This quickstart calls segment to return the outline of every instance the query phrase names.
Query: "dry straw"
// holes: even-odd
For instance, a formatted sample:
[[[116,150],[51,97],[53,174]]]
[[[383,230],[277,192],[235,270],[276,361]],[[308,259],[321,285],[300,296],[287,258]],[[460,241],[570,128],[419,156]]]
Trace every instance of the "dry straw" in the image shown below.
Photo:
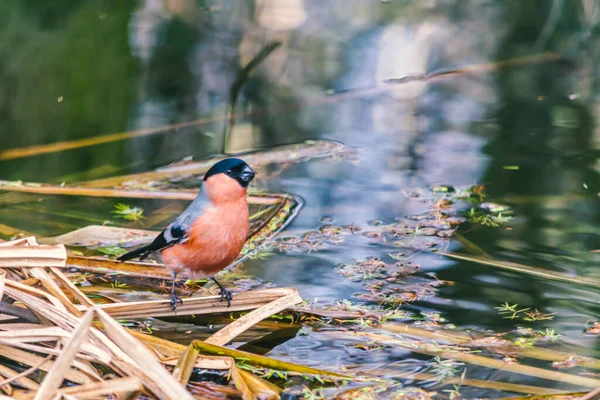
[[[129,318],[254,310],[219,331],[206,341],[212,345],[224,345],[263,319],[301,302],[301,298],[293,288],[270,289],[241,293],[235,296],[230,309],[224,308],[215,296],[188,299],[174,312],[168,307],[168,301],[157,300],[129,303],[96,305],[65,277],[60,268],[66,266],[67,254],[63,245],[39,245],[33,237],[0,244],[0,293],[4,294],[2,313],[4,317],[0,323],[0,355],[13,361],[10,365],[23,365],[21,372],[0,364],[0,390],[9,398],[41,400],[64,398],[96,398],[115,394],[123,398],[135,398],[141,393],[160,399],[193,399],[193,394],[185,388],[194,367],[221,369],[228,369],[233,383],[244,398],[275,398],[280,391],[275,386],[246,371],[239,370],[231,357],[201,355],[194,343],[189,347],[123,328],[114,318]]]

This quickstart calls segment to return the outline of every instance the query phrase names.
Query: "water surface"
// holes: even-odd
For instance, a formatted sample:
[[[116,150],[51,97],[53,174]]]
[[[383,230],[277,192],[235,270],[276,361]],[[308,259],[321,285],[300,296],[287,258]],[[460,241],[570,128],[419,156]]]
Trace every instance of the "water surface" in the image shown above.
[[[594,120],[598,104],[598,5],[592,1],[552,2],[374,1],[352,0],[324,2],[306,0],[209,2],[148,0],[139,2],[10,0],[2,7],[0,45],[0,146],[2,150],[66,141],[204,119],[192,127],[71,150],[1,161],[1,179],[61,183],[145,171],[188,156],[200,158],[217,153],[244,151],[312,139],[336,140],[360,149],[358,160],[314,160],[266,171],[256,185],[269,191],[298,193],[306,202],[303,211],[284,235],[298,235],[317,229],[323,216],[332,217],[336,224],[368,227],[371,220],[387,222],[426,210],[402,194],[402,190],[437,183],[459,186],[484,184],[490,201],[513,205],[515,217],[507,227],[491,228],[464,226],[460,232],[493,257],[585,277],[600,278],[599,229],[598,131]],[[551,348],[599,356],[598,337],[584,334],[585,325],[600,315],[599,289],[551,281],[446,258],[425,251],[411,260],[422,269],[454,284],[441,286],[436,295],[405,307],[416,314],[435,312],[462,329],[509,331],[518,325],[554,330],[564,336]],[[326,303],[353,298],[362,286],[341,276],[333,266],[373,256],[385,258],[395,249],[388,245],[373,245],[361,234],[348,237],[342,244],[311,252],[279,254],[246,263],[245,268],[257,278],[282,286],[296,286],[304,298]],[[268,354],[312,365],[369,363],[376,367],[406,363],[405,370],[424,363],[425,357],[399,351],[362,352],[316,331],[278,346]],[[83,220],[55,219],[5,200],[0,223],[45,235],[56,235],[86,224]],[[386,79],[521,58],[545,52],[557,54],[564,59],[491,69],[481,73],[452,75],[426,82],[382,85]],[[246,79],[237,102],[237,116],[227,140],[223,140],[230,89],[240,71],[264,46],[274,41],[283,43]],[[554,319],[528,323],[504,319],[494,308],[505,302],[554,314]],[[93,210],[95,222],[110,219],[111,201],[82,199],[54,199],[68,209]],[[556,384],[473,368],[469,377],[560,387]],[[471,396],[494,396],[498,393],[472,389]],[[448,249],[458,251],[462,246],[452,240]]]

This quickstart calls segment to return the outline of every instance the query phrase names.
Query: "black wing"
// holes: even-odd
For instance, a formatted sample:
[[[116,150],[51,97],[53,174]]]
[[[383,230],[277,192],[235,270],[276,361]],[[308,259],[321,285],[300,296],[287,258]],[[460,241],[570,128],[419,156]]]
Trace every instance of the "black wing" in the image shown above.
[[[198,195],[183,213],[155,238],[153,242],[148,245],[142,247],[125,254],[118,258],[119,261],[126,261],[138,257],[143,260],[154,252],[161,250],[179,243],[184,243],[188,238],[188,233],[192,224],[204,211],[206,207],[210,206],[210,201],[202,190]]]

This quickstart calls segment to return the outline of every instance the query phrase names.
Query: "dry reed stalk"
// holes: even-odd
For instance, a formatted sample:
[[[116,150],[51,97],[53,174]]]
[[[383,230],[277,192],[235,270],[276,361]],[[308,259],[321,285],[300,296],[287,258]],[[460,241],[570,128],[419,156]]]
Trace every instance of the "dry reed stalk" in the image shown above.
[[[131,392],[136,393],[143,390],[143,386],[140,379],[137,377],[127,377],[123,378],[117,378],[104,381],[80,385],[62,388],[57,391],[59,395],[70,395],[74,396],[78,399],[96,399],[99,397],[105,398],[104,397],[111,394],[127,394]],[[30,400],[34,398],[35,393],[29,393],[18,397],[19,400]]]
[[[54,327],[47,327],[41,326],[36,329],[31,329],[6,331],[0,332],[0,343],[10,344],[14,342],[39,342],[59,340],[63,338],[70,338],[71,334],[62,328]],[[0,325],[0,329],[4,329],[3,325]]]
[[[88,257],[73,255],[69,255],[67,261],[68,267],[75,267],[82,270],[99,273],[110,273],[117,272],[126,275],[133,275],[139,277],[170,280],[171,276],[170,271],[160,264],[148,262],[120,262],[99,257]]]
[[[66,248],[62,245],[53,245],[49,246],[39,245],[34,237],[27,237],[11,242],[3,243],[0,247],[0,267],[7,268],[11,268],[20,267],[29,269],[28,273],[38,279],[42,278],[47,290],[51,291],[50,295],[42,291],[25,286],[20,283],[9,280],[3,282],[5,286],[9,284],[15,287],[19,287],[23,290],[47,298],[56,305],[61,304],[61,308],[69,308],[76,313],[80,313],[72,304],[53,280],[41,267],[64,267],[66,260]]]
[[[259,322],[286,309],[302,302],[303,301],[296,289],[291,289],[290,293],[278,299],[268,303],[260,307],[241,317],[220,330],[204,341],[206,343],[223,346],[229,342],[238,335],[247,330]]]
[[[248,371],[238,368],[239,373],[253,393],[255,398],[262,399],[279,399],[280,397],[281,389],[262,378],[259,377]]]
[[[73,332],[71,337],[64,346],[62,351],[56,360],[53,367],[45,377],[33,400],[43,400],[53,398],[63,382],[65,375],[77,353],[81,344],[85,341],[94,317],[94,311],[89,309],[81,319],[78,325]]]
[[[198,355],[195,361],[194,368],[204,369],[211,370],[229,370],[235,364],[235,360],[230,357],[218,356],[214,356]],[[164,365],[176,366],[178,362],[178,358],[174,358],[170,359],[167,358],[159,360]]]
[[[388,323],[381,326],[382,329],[399,334],[420,338],[424,338],[435,341],[443,341],[455,344],[468,344],[474,340],[478,340],[482,338],[482,334],[475,337],[469,334],[455,330],[453,331],[439,331],[435,332],[425,329],[406,324],[396,323]],[[548,361],[563,361],[573,357],[573,354],[537,347],[519,347],[515,345],[510,347],[509,351],[510,355],[514,355],[538,359]],[[580,356],[576,356],[578,366],[587,368],[600,369],[600,360],[589,357]],[[502,348],[489,347],[492,352],[497,350],[501,353]],[[481,344],[476,347],[482,347]]]
[[[104,352],[99,356],[96,354],[101,351],[84,343],[77,359],[72,362],[74,366],[84,372],[89,376],[96,379],[100,379],[96,371],[87,367],[88,363],[85,363],[91,361],[99,363],[104,363],[108,365],[110,358],[104,357]],[[52,355],[60,355],[60,350],[56,348],[52,348],[45,345],[37,345],[16,341],[9,344],[14,349],[19,349],[31,351],[36,353]],[[64,340],[59,343],[67,342]]]
[[[4,294],[5,283],[6,275],[6,271],[2,269],[1,271],[0,269],[0,302]]]
[[[369,317],[370,316],[374,317],[378,317],[378,315],[374,313],[369,314],[364,312],[342,311],[331,310],[308,309],[295,307],[290,309],[290,311],[300,314],[308,315],[312,315],[320,317],[329,318],[335,320],[341,321],[346,320],[351,320]]]
[[[62,337],[56,338],[40,336],[27,337],[15,339],[2,339],[1,343],[12,346],[12,348],[33,351],[37,353],[52,355],[60,355],[60,350],[56,348],[52,348],[45,345],[30,343],[35,340],[42,342],[50,340],[58,340],[65,343],[71,337],[70,333],[67,337]],[[92,361],[108,365],[110,363],[111,359],[110,355],[105,351],[89,344],[90,343],[83,343],[77,358],[83,361]],[[92,370],[87,369],[79,360],[74,361],[78,368],[92,376],[98,375]]]
[[[229,348],[209,344],[195,339],[190,345],[196,347],[201,353],[217,355],[228,356],[237,359],[242,359],[250,364],[264,367],[276,370],[294,372],[302,374],[307,374],[346,379],[352,379],[351,375],[342,374],[296,364],[278,360],[271,358]]]
[[[226,120],[231,117],[227,115],[219,115],[202,118],[192,121],[169,125],[152,128],[148,128],[125,132],[97,136],[90,138],[86,138],[68,141],[5,150],[0,152],[0,161],[2,161],[58,152],[103,144],[129,139],[151,135],[160,134],[165,134],[171,132],[175,132],[180,129]],[[213,163],[224,157],[212,157],[209,161]],[[289,149],[292,145],[284,145],[279,148]],[[317,140],[312,142],[320,143]],[[289,158],[290,154],[285,154]]]
[[[200,341],[194,341],[189,345],[198,349],[201,353],[217,355],[225,359],[238,358],[246,361],[251,364],[273,369],[277,370],[288,371],[294,373],[319,375],[350,379],[351,376],[304,366],[277,360],[267,357],[255,355],[251,353],[204,343]],[[163,354],[180,354],[186,350],[186,346],[172,342],[140,332],[134,331],[129,331],[133,336],[142,341],[145,345],[150,347]],[[200,362],[197,360],[196,365]]]
[[[81,246],[116,245],[122,243],[143,244],[153,241],[159,232],[151,230],[118,227],[99,225],[89,225],[52,238],[42,238],[46,242],[75,246]]]
[[[136,131],[99,136],[91,138],[80,139],[67,142],[61,142],[43,145],[38,145],[22,148],[11,149],[0,152],[0,161],[9,160],[62,151],[112,142],[116,141],[159,133],[165,132],[173,127],[158,127],[158,128],[146,129]],[[198,121],[192,121],[195,123],[205,123]]]
[[[279,395],[282,390],[251,373],[243,370],[235,365],[230,369],[230,378],[231,380],[242,395],[242,400],[250,400],[259,399],[270,400],[279,399]]]
[[[7,182],[0,180],[0,191],[35,194],[72,196],[125,198],[140,199],[151,199],[172,200],[191,201],[197,196],[198,190],[189,190],[183,189],[175,191],[164,191],[138,190],[83,187],[43,185],[34,184],[26,184],[22,186],[8,186],[2,184]],[[273,196],[267,196],[247,195],[248,204],[265,205],[273,205],[278,204],[281,200]]]
[[[51,323],[68,331],[72,331],[79,323],[79,319],[66,311],[59,308],[50,303],[45,302],[24,292],[14,289],[10,287],[6,287],[6,294],[15,299],[22,301],[29,309],[34,310],[39,315],[48,321],[52,321]],[[119,349],[114,349],[114,344],[109,340],[99,331],[95,328],[91,328],[89,341],[92,346],[98,347],[103,350],[109,350],[114,353]],[[121,360],[129,358],[121,351],[119,354]]]
[[[101,377],[95,369],[91,367],[90,362],[101,363],[108,365],[108,361],[105,358],[94,356],[98,350],[94,351],[89,351],[90,347],[88,345],[87,349],[83,349],[77,354],[77,359],[73,360],[73,367],[84,373],[93,380],[101,380]],[[57,347],[52,348],[41,345],[29,345],[17,342],[15,343],[11,343],[11,349],[16,350],[21,349],[43,354],[48,354],[48,357],[53,356],[57,356],[61,354],[59,347],[61,342],[57,342]],[[87,381],[87,379],[82,380],[78,378],[74,383],[82,383]],[[44,370],[42,367],[36,369]],[[86,353],[90,354],[92,355],[87,355]],[[70,378],[65,378],[70,380]]]
[[[565,393],[561,390],[535,386],[484,380],[474,379],[463,377],[450,377],[440,380],[439,376],[431,373],[411,372],[406,372],[389,369],[384,369],[378,368],[376,371],[378,376],[384,375],[389,378],[398,378],[432,382],[436,382],[442,385],[455,385],[468,386],[491,389],[499,391],[539,395],[551,395]],[[362,374],[367,374],[370,372],[357,368],[356,371]]]
[[[48,293],[43,291],[23,284],[19,282],[14,281],[10,279],[5,279],[5,292],[6,294],[11,288],[17,291],[12,293],[23,293],[39,299],[46,299],[57,308],[62,311],[66,311],[66,308],[62,302],[58,299],[52,295]]]
[[[62,290],[56,283],[52,277],[43,269],[38,267],[35,267],[30,270],[31,275],[38,279],[42,285],[49,293],[60,301],[65,307],[68,311],[77,317],[81,317],[83,314],[79,311]]]
[[[324,140],[307,140],[300,143],[278,146],[265,151],[258,151],[246,153],[239,153],[234,156],[242,158],[250,165],[254,167],[271,164],[283,164],[308,159],[329,157],[344,154],[347,150],[346,146],[339,142]],[[171,178],[178,178],[196,175],[202,175],[215,163],[232,155],[226,156],[216,156],[193,162],[163,167],[153,171],[136,174],[92,180],[78,183],[80,186],[93,187],[113,187],[131,181],[153,181]]]
[[[145,346],[128,333],[124,328],[100,308],[95,308],[99,319],[103,325],[108,337],[116,343],[138,366],[142,367],[141,373],[144,378],[143,383],[146,388],[152,391],[154,395],[161,399],[184,400],[193,400],[193,398],[178,381],[172,377],[156,359]],[[153,383],[152,387],[148,385],[148,380]]]
[[[123,396],[118,398],[134,398],[144,389],[141,380],[137,377],[127,377],[125,378],[118,378],[95,383],[87,385],[82,385],[74,387],[67,387],[59,390],[59,393],[63,395],[74,395],[78,399],[97,399],[99,396],[104,398],[108,395],[113,394],[122,394]]]
[[[290,293],[278,299],[268,303],[241,317],[205,340],[205,343],[217,345],[224,345],[240,334],[253,326],[262,320],[285,309],[303,301],[296,290],[292,289]],[[190,345],[182,352],[180,357],[173,372],[173,377],[183,384],[187,382],[196,363],[196,360],[199,355],[199,351],[196,346]],[[237,388],[243,393],[247,393],[245,384]],[[233,376],[238,376],[239,374],[233,370],[237,367],[233,366],[230,370]],[[253,383],[257,385],[263,380],[257,379]],[[269,387],[265,382],[262,386]],[[241,382],[238,378],[236,385]],[[266,388],[260,391],[268,391]]]
[[[42,371],[47,372],[51,370],[55,362],[51,360],[40,364],[44,359],[44,358],[32,353],[5,345],[0,345],[0,355],[7,358],[29,366],[42,364],[37,368]],[[65,374],[65,379],[66,379],[74,383],[82,384],[94,382],[85,374],[72,368]]]
[[[178,359],[173,370],[173,376],[180,384],[185,385],[187,384],[194,368],[199,368],[229,370],[230,374],[236,366],[235,360],[229,357],[208,357],[199,355],[199,351],[193,346],[187,346]],[[165,360],[160,361],[165,365]],[[218,364],[217,364],[213,361],[218,361]]]
[[[184,298],[183,303],[173,311],[168,299],[96,305],[114,318],[131,318],[187,315],[195,315],[252,310],[266,305],[283,297],[292,295],[297,292],[291,288],[271,288],[244,292],[234,294],[230,307],[220,301],[220,296],[210,296],[190,298]]]
[[[4,246],[0,247],[0,267],[5,268],[30,267],[64,267],[66,260],[66,248],[62,245],[42,245],[38,246]]]
[[[256,398],[247,383],[241,375],[240,370],[237,366],[233,366],[233,367],[230,371],[230,378],[234,384],[236,388],[240,391],[243,400],[255,400]]]
[[[160,362],[167,365],[177,366],[182,353],[188,348],[183,345],[143,333],[137,331],[129,330],[130,333],[139,340],[147,347],[156,353]],[[235,362],[231,357],[198,355],[196,359],[194,368],[222,370],[229,370]]]
[[[448,350],[442,349],[433,345],[425,345],[412,341],[403,340],[379,334],[364,332],[354,332],[346,331],[343,335],[366,338],[373,340],[380,343],[385,343],[402,347],[418,353],[436,356],[443,358],[457,360],[463,362],[495,369],[508,371],[514,373],[546,379],[554,381],[567,383],[578,386],[592,388],[600,387],[600,380],[586,377],[563,373],[520,364],[510,364],[501,360],[490,358],[461,351]]]
[[[16,383],[20,386],[29,389],[34,390],[38,390],[40,386],[38,383],[29,378],[25,377],[21,377],[16,379]],[[18,374],[17,372],[5,366],[0,364],[0,375],[5,378],[11,379],[17,376]]]
[[[49,268],[50,272],[63,284],[65,289],[69,291],[79,303],[87,307],[92,307],[94,304],[86,295],[65,276],[60,269],[56,268]]]
[[[294,289],[290,293],[261,307],[242,317],[235,322],[227,326],[207,340],[224,344],[226,343],[261,320],[290,306],[303,301]],[[253,375],[240,370],[235,365],[235,363],[230,357],[227,362],[230,371],[232,380],[245,399],[253,399],[259,396],[262,398],[277,398],[279,391],[273,389],[274,387],[264,380]],[[196,346],[190,344],[181,354],[173,372],[174,378],[181,383],[187,383],[194,367],[196,366],[199,352]]]
[[[551,280],[573,283],[598,288],[600,288],[600,279],[594,279],[596,278],[571,276],[554,271],[539,268],[517,263],[497,260],[487,257],[474,256],[449,252],[443,252],[439,254],[453,258],[495,267]]]
[[[143,315],[173,315],[167,301],[138,302],[131,304],[95,305],[54,266],[42,267],[34,264],[21,269],[18,277],[26,281],[20,282],[0,277],[0,287],[4,282],[4,294],[24,304],[25,308],[13,307],[35,314],[41,323],[8,323],[0,326],[0,354],[30,367],[20,375],[2,366],[5,375],[19,385],[31,389],[40,388],[35,395],[20,393],[20,398],[34,399],[67,398],[86,398],[119,392],[129,398],[140,392],[142,387],[160,399],[192,399],[191,395],[160,364],[173,365],[186,347],[155,338],[140,340],[139,334],[131,335],[107,314],[104,309],[116,315],[139,315],[140,309]],[[229,328],[219,331],[211,340],[218,342],[227,342],[264,318],[302,301],[295,289],[282,288],[240,293],[236,294],[231,308],[223,307],[217,296],[185,300],[182,310],[188,303],[189,313],[210,313],[225,311],[246,310],[255,309]],[[198,356],[196,347],[190,347],[193,351],[187,359],[183,374],[175,370],[180,382],[187,381],[193,367],[238,370],[232,357]],[[244,371],[237,371],[240,385],[246,385],[254,397],[275,398],[278,391],[267,382]],[[123,378],[104,380],[90,361],[106,365]],[[3,243],[4,248],[29,250],[40,247],[32,237],[8,245]],[[25,376],[39,369],[48,373],[40,386]],[[64,380],[84,384],[79,386],[61,389]],[[63,343],[63,351],[43,345],[49,342]],[[95,314],[100,320],[104,333],[92,324]],[[81,306],[75,306],[64,291],[80,301]],[[43,291],[22,283],[26,282],[32,285],[41,283]],[[3,389],[12,393],[12,388],[6,384]],[[47,354],[46,358],[30,353]],[[15,271],[14,267],[0,271]],[[57,355],[57,360],[50,359]]]
[[[14,322],[15,323],[9,322],[3,322],[1,323],[0,324],[0,330],[9,331],[13,330],[18,330],[35,329],[40,327],[40,323],[27,323],[29,322],[24,323]],[[24,310],[25,310],[25,308],[19,307],[20,308]],[[5,320],[9,320],[8,318]]]
[[[173,371],[172,375],[180,384],[184,385],[188,382],[191,375],[197,359],[199,352],[194,346],[188,346],[181,354]]]
[[[31,367],[26,370],[25,370],[10,378],[4,380],[4,381],[0,382],[0,387],[4,387],[4,386],[13,382],[17,382],[18,383],[19,378],[24,378],[38,370],[44,364],[49,361],[52,357],[52,355],[49,355],[43,360],[38,364]]]
[[[512,67],[516,67],[552,61],[562,61],[566,59],[559,54],[549,52],[545,52],[516,58],[489,63],[472,65],[458,68],[442,70],[429,73],[415,74],[397,78],[386,79],[384,83],[393,85],[419,81],[428,81],[458,75],[470,75],[486,73],[501,69]],[[374,90],[372,89],[358,89],[362,92]]]

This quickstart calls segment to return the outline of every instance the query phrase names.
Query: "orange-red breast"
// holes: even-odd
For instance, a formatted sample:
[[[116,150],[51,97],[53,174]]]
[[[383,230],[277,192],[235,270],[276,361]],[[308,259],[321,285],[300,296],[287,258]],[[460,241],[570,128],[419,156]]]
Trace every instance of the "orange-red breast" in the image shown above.
[[[174,310],[181,300],[175,293],[175,281],[177,273],[183,273],[192,277],[209,277],[220,287],[221,302],[226,299],[229,307],[232,298],[231,294],[218,282],[214,279],[214,275],[231,263],[239,254],[247,238],[249,230],[249,213],[246,198],[247,187],[256,174],[242,159],[228,158],[213,165],[204,176],[204,183],[198,195],[183,213],[177,218],[149,244],[121,256],[117,260],[124,261],[138,257],[142,260],[159,250],[163,262],[172,272],[171,306]]]

